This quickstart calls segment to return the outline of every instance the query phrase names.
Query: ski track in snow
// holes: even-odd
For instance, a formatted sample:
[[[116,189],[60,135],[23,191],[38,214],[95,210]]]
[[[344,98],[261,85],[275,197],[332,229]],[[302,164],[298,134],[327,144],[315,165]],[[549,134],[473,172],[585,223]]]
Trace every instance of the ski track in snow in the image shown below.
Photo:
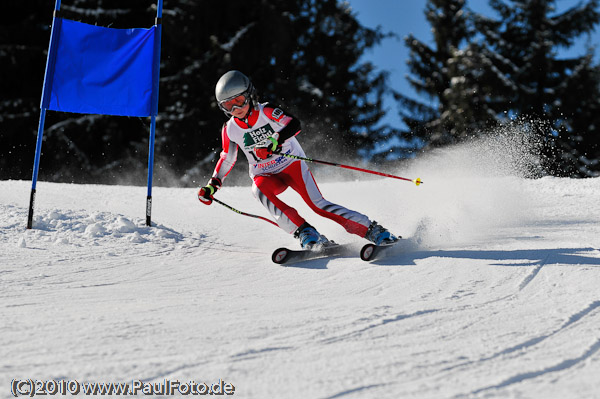
[[[465,192],[466,180],[432,175],[418,188],[383,180],[360,181],[362,191],[379,194],[367,202],[354,195],[355,184],[325,183],[320,186],[327,199],[366,213],[406,238],[386,256],[368,264],[358,259],[361,243],[331,222],[316,217],[290,192],[285,198],[326,235],[341,243],[355,243],[354,252],[337,258],[309,260],[286,268],[272,264],[269,256],[276,247],[297,245],[295,240],[262,221],[241,216],[216,205],[208,207],[197,203],[194,189],[154,188],[152,228],[144,226],[144,188],[39,183],[33,230],[25,231],[30,182],[0,181],[0,246],[3,250],[0,271],[0,360],[0,397],[9,397],[12,378],[69,379],[91,382],[161,381],[165,379],[213,383],[222,379],[236,386],[235,398],[600,398],[600,228],[598,224],[600,179],[575,180],[548,178],[527,181],[517,178],[476,177]],[[267,216],[246,187],[225,187],[219,194],[222,200],[248,212]]]
[[[565,370],[573,367],[593,356],[600,348],[600,340],[598,340],[580,356],[576,358],[563,360],[563,361],[553,366],[548,367],[544,369],[536,371],[520,373],[512,377],[511,377],[497,385],[492,386],[479,389],[473,392],[475,395],[488,390],[508,387],[509,385],[516,384],[528,379],[533,379],[547,373],[551,373]]]

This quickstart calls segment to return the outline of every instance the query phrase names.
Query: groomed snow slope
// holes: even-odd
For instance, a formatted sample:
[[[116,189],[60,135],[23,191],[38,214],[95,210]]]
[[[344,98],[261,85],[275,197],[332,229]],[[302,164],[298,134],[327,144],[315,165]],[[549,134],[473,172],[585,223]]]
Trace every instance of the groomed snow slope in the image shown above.
[[[189,381],[212,383],[222,380],[234,385],[237,398],[600,398],[600,179],[579,180],[551,178],[532,180],[484,171],[485,159],[470,159],[457,150],[441,159],[427,159],[395,173],[424,179],[424,185],[381,179],[319,184],[325,197],[370,216],[407,239],[388,257],[368,264],[353,256],[309,261],[289,267],[276,266],[269,260],[273,248],[298,245],[293,238],[263,221],[244,217],[213,203],[209,208],[197,202],[195,189],[154,188],[153,228],[144,227],[145,188],[139,187],[39,183],[33,230],[25,231],[30,181],[0,181],[0,397],[10,397],[11,379],[64,379],[82,382]],[[284,197],[331,240],[355,244],[356,253],[363,241],[311,212],[293,192]],[[224,187],[218,198],[247,212],[268,215],[252,197],[249,187]]]

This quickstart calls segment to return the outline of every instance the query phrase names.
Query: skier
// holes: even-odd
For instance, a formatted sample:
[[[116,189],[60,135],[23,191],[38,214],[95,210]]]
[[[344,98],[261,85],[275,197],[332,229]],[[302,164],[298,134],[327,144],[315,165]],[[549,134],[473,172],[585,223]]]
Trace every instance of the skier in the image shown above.
[[[249,173],[253,181],[252,190],[254,195],[267,209],[282,229],[298,238],[303,249],[318,248],[332,243],[312,226],[291,207],[279,199],[278,195],[290,187],[298,193],[314,212],[338,223],[349,232],[365,238],[378,245],[399,240],[394,235],[377,223],[364,215],[328,201],[324,199],[305,161],[292,159],[280,154],[289,154],[305,157],[304,151],[295,136],[301,132],[301,125],[299,120],[279,107],[258,101],[256,90],[249,78],[241,72],[233,70],[224,74],[216,84],[215,94],[219,107],[229,118],[222,128],[222,151],[212,176],[207,185],[199,189],[198,198],[203,204],[210,205],[213,201],[213,197],[236,162],[238,148],[242,149],[249,162]]]

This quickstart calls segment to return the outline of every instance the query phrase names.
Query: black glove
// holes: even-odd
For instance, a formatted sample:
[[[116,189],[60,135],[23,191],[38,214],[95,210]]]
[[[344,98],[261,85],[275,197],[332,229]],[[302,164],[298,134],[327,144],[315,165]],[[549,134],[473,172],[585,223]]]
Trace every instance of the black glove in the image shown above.
[[[200,188],[198,194],[198,198],[203,204],[208,205],[212,204],[214,198],[213,197],[214,193],[220,188],[222,183],[220,179],[212,177],[209,181],[206,186]]]

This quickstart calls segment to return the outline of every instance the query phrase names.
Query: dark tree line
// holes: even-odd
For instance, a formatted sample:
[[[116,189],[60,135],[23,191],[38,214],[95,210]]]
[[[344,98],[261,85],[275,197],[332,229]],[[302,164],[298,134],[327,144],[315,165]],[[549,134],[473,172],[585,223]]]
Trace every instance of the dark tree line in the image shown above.
[[[411,51],[409,64],[412,75],[409,81],[417,91],[436,101],[438,107],[432,107],[398,93],[396,97],[401,105],[403,119],[410,129],[406,135],[420,140],[420,144],[428,148],[460,142],[474,136],[493,132],[493,127],[508,119],[519,117],[541,122],[536,130],[543,154],[545,172],[560,176],[596,176],[600,174],[600,112],[600,67],[593,62],[594,48],[574,58],[560,58],[557,51],[571,47],[577,38],[595,29],[600,19],[597,0],[582,1],[568,10],[557,13],[554,0],[489,0],[497,16],[482,16],[470,10],[465,0],[428,0],[425,13],[433,29],[435,47],[431,47],[411,36],[405,40]]]
[[[428,0],[424,10],[434,35],[433,47],[410,35],[405,42],[411,51],[409,81],[424,98],[433,99],[436,106],[395,92],[407,129],[383,125],[383,98],[387,91],[387,73],[360,58],[389,34],[362,26],[346,3],[336,0],[277,0],[214,2],[202,0],[164,0],[159,112],[155,156],[155,184],[198,185],[211,171],[220,146],[219,130],[225,118],[214,102],[214,84],[229,69],[239,69],[252,77],[262,100],[281,104],[303,121],[303,146],[313,156],[366,155],[376,143],[399,137],[392,154],[396,159],[431,148],[457,143],[487,132],[505,119],[515,116],[530,116],[548,121],[548,129],[537,132],[545,144],[546,172],[567,176],[592,176],[600,173],[598,135],[600,99],[600,67],[593,62],[594,49],[573,59],[559,59],[557,49],[570,47],[576,38],[595,28],[599,20],[598,0],[588,0],[563,13],[555,13],[553,0],[489,0],[496,16],[481,16],[470,10],[465,0]],[[0,178],[30,179],[39,114],[39,106],[54,0],[33,0],[5,4],[6,17],[0,24]],[[48,112],[39,179],[53,181],[145,184],[149,119]],[[61,3],[64,18],[115,28],[150,27],[157,12],[151,0],[68,0]],[[372,161],[384,161],[390,154],[372,155]]]
[[[382,99],[386,74],[360,59],[365,51],[386,36],[379,30],[368,29],[360,25],[348,6],[334,0],[238,1],[218,2],[194,0],[165,0],[164,5],[159,109],[155,150],[157,183],[176,175],[178,184],[189,184],[210,172],[220,148],[220,129],[225,117],[214,102],[214,86],[219,77],[229,69],[238,69],[251,76],[262,100],[281,104],[302,120],[306,150],[334,148],[337,153],[354,154],[359,148],[373,144],[376,126],[383,116]],[[37,0],[35,5],[12,2],[11,20],[2,20],[1,33],[0,74],[11,79],[2,79],[0,106],[0,140],[11,145],[10,151],[3,149],[0,159],[0,178],[30,179],[34,151],[43,75],[54,2]],[[147,118],[133,118],[48,112],[40,171],[41,180],[113,183],[122,181],[145,184],[149,124]],[[114,28],[147,27],[153,24],[156,11],[152,1],[86,0],[62,1],[61,10],[65,18]]]

